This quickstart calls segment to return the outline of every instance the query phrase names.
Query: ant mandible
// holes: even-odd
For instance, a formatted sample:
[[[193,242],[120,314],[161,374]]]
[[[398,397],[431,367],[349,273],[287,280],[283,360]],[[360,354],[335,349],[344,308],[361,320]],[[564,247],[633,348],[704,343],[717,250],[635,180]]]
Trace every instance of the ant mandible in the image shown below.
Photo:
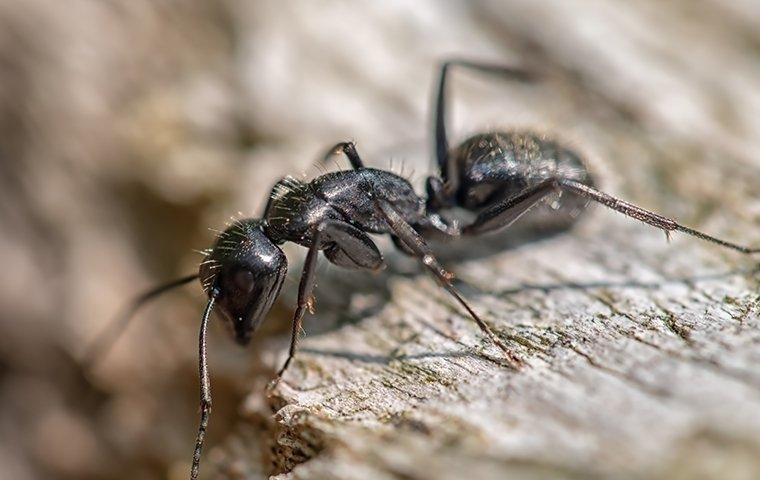
[[[303,317],[312,300],[318,254],[321,250],[330,262],[344,268],[376,270],[383,266],[383,256],[368,234],[389,234],[399,250],[415,257],[460,304],[488,338],[503,351],[512,366],[517,367],[522,362],[484,322],[452,284],[453,276],[442,267],[425,240],[478,235],[506,228],[538,204],[553,198],[552,207],[559,212],[576,214],[593,201],[669,233],[677,231],[747,254],[756,254],[760,249],[741,246],[706,234],[597,190],[580,156],[552,138],[525,131],[500,131],[475,135],[451,150],[445,126],[448,73],[454,65],[525,82],[535,78],[525,70],[459,60],[442,63],[437,89],[434,135],[439,175],[427,178],[425,199],[417,194],[407,179],[387,171],[366,167],[352,142],[341,142],[326,154],[344,153],[353,169],[327,173],[307,183],[287,176],[273,187],[263,218],[238,220],[217,236],[215,246],[209,250],[197,273],[157,287],[136,298],[122,316],[100,335],[86,358],[89,365],[110,347],[139,307],[163,292],[199,279],[209,299],[202,317],[199,338],[200,405],[201,417],[194,451],[190,479],[196,480],[212,402],[206,350],[207,326],[214,307],[233,328],[236,342],[246,345],[277,299],[287,272],[287,260],[279,245],[290,241],[308,248],[299,286],[288,356],[274,379],[279,380],[295,355]],[[440,214],[455,207],[475,213],[475,219],[465,226]]]

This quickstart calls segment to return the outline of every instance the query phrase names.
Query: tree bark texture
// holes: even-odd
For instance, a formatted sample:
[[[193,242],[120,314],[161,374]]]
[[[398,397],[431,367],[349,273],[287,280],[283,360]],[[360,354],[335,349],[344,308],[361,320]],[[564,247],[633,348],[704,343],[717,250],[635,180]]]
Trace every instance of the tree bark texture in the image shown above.
[[[197,270],[199,255],[232,212],[259,216],[272,185],[285,175],[319,174],[313,163],[334,143],[354,139],[367,165],[405,173],[420,191],[431,168],[430,102],[440,60],[462,58],[520,66],[540,74],[536,84],[517,84],[457,69],[451,78],[451,144],[492,129],[528,128],[556,136],[583,155],[601,189],[716,236],[756,247],[760,242],[760,14],[756,1],[726,0],[564,1],[511,0],[350,2],[201,0],[107,2],[27,0],[0,3],[0,243],[3,267],[0,333],[0,437],[0,470],[13,479],[186,479],[197,421],[197,328],[203,301],[200,285],[166,297],[144,311],[96,371],[85,372],[75,359],[103,325],[135,291]],[[412,261],[380,239],[389,267],[379,274],[348,272],[320,261],[315,314],[307,316],[300,351],[281,383],[269,391],[266,385],[285,358],[303,249],[287,244],[291,268],[282,296],[248,350],[238,349],[215,320],[210,326],[209,351],[214,403],[201,477],[229,479],[495,479],[500,478],[760,479],[760,309],[758,260],[675,233],[668,243],[662,232],[593,205],[573,229],[549,235],[527,230],[529,218],[487,239],[433,247],[477,312],[526,364],[513,370],[451,298]]]
[[[502,248],[480,241],[446,256],[449,246],[436,246],[478,312],[525,361],[525,367],[513,371],[453,300],[420,270],[390,269],[362,290],[358,276],[327,269],[319,282],[317,315],[307,317],[307,333],[294,365],[265,401],[261,383],[252,388],[244,415],[248,419],[247,436],[233,437],[221,463],[233,479],[239,472],[280,473],[282,479],[639,478],[754,478],[760,474],[760,313],[757,260],[677,235],[668,243],[661,232],[594,206],[571,232],[546,238],[521,237],[519,225],[498,235],[519,239]],[[535,89],[472,82],[462,95],[477,104],[456,118],[461,132],[513,124],[512,112],[543,112],[555,133],[573,136],[574,144],[589,155],[603,189],[709,232],[745,243],[757,243],[760,179],[757,154],[743,148],[758,144],[757,138],[738,132],[731,123],[746,106],[735,103],[736,82],[759,86],[757,75],[739,81],[736,67],[748,59],[740,46],[726,39],[729,17],[702,18],[698,26],[675,16],[661,23],[654,12],[629,5],[601,20],[613,50],[603,63],[580,52],[607,48],[602,44],[584,41],[581,26],[566,24],[559,11],[518,8],[534,24],[529,28],[496,13],[490,27],[517,46],[519,62],[545,72],[548,82]],[[624,14],[646,33],[642,39],[614,19]],[[504,106],[504,96],[526,96],[524,107]],[[639,67],[615,69],[612,61]],[[284,343],[273,346],[279,362]],[[499,11],[492,4],[480,13]]]

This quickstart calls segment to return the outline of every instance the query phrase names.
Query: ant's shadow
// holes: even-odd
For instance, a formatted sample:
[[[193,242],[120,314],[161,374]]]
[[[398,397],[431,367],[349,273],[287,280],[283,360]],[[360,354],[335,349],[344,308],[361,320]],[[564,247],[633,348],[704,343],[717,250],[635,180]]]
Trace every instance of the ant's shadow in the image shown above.
[[[383,237],[375,237],[379,247],[384,253],[386,268],[378,272],[370,272],[362,270],[348,270],[333,265],[322,259],[318,268],[317,277],[318,287],[316,291],[317,304],[319,308],[319,321],[305,322],[309,324],[307,332],[311,334],[325,332],[347,323],[358,323],[361,319],[378,313],[385,305],[391,297],[389,282],[394,277],[412,278],[424,273],[417,260],[404,254],[395,248],[390,239]],[[567,229],[541,230],[534,229],[528,230],[522,229],[507,235],[500,234],[481,237],[459,239],[448,242],[430,242],[430,246],[444,266],[453,266],[462,261],[488,257],[536,241],[549,238],[565,231]],[[291,271],[300,272],[302,264]],[[293,297],[296,292],[288,292],[288,297]]]
[[[417,261],[393,249],[392,242],[381,242],[380,248],[384,251],[388,268],[375,274],[362,271],[348,271],[332,265],[320,268],[318,280],[321,287],[317,292],[319,310],[316,321],[305,322],[309,336],[334,331],[344,325],[359,323],[362,319],[379,313],[392,297],[388,282],[394,277],[413,278],[423,273]],[[656,290],[668,285],[729,278],[738,275],[754,275],[760,273],[760,265],[753,268],[736,269],[724,272],[665,278],[654,282],[622,281],[561,282],[541,284],[524,283],[516,287],[500,290],[486,290],[466,285],[459,285],[465,294],[487,293],[497,297],[507,297],[530,291],[551,292],[565,290],[590,290],[602,288]],[[507,235],[494,235],[448,243],[431,243],[431,247],[444,265],[452,266],[461,261],[486,257],[530,243],[551,238],[567,231],[568,228],[542,229],[512,231]],[[391,361],[418,358],[479,356],[468,349],[397,356],[372,355],[343,350],[308,348],[304,347],[303,351],[308,353],[378,364],[387,364]]]
[[[739,275],[755,275],[760,274],[760,268],[756,267],[751,269],[737,269],[730,271],[717,273],[667,278],[654,282],[644,282],[632,281],[610,282],[599,281],[589,282],[568,282],[541,284],[535,284],[525,283],[513,288],[498,290],[477,290],[483,293],[504,297],[531,291],[538,291],[546,293],[563,290],[577,290],[582,291],[603,288],[654,290],[670,285],[710,280],[717,280],[724,279]],[[330,357],[373,364],[387,365],[392,361],[398,361],[428,358],[461,358],[465,357],[482,358],[482,354],[469,349],[465,349],[419,353],[411,355],[376,355],[360,353],[348,350],[324,349],[303,347],[302,351],[313,355]],[[364,317],[373,313],[372,311],[361,311],[347,316],[339,325],[346,323],[357,323]],[[334,329],[333,327],[311,332],[320,333]],[[383,298],[390,298],[386,290]],[[381,306],[374,313],[380,312]]]

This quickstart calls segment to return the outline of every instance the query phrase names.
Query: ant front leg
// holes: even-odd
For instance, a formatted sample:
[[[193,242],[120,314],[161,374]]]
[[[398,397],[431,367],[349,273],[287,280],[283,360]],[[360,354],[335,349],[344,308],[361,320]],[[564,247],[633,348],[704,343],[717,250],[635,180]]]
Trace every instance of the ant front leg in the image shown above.
[[[387,201],[375,197],[375,202],[379,212],[383,215],[398,241],[403,242],[405,250],[415,255],[428,270],[439,282],[447,292],[454,297],[492,342],[498,346],[506,355],[508,360],[513,368],[519,368],[523,362],[515,353],[511,351],[471,307],[452,283],[453,275],[444,269],[424,240],[409,223],[407,223]]]
[[[312,306],[312,294],[315,284],[315,277],[318,254],[319,254],[319,245],[322,229],[317,228],[313,243],[308,252],[299,284],[297,306],[294,314],[292,326],[291,341],[288,356],[285,362],[276,375],[275,382],[281,378],[294,356],[297,348],[298,337],[301,330],[303,317],[306,309]]]
[[[320,248],[325,248],[325,254],[331,262],[342,267],[375,270],[383,266],[383,258],[376,245],[365,233],[348,223],[337,221],[328,221],[320,224],[316,229],[305,262],[299,285],[297,305],[293,319],[291,342],[287,359],[276,375],[275,381],[279,381],[295,355],[304,315],[307,309],[311,310],[316,273],[317,260]]]

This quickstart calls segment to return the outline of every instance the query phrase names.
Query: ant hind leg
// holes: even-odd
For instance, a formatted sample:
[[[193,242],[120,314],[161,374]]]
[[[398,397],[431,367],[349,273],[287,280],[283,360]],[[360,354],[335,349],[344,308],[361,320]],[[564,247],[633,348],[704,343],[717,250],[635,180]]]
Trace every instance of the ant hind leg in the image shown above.
[[[507,227],[511,225],[547,196],[558,189],[555,179],[549,179],[492,205],[481,212],[473,222],[462,229],[462,233],[466,235],[477,235]]]
[[[580,182],[564,179],[566,180],[557,180],[560,188],[602,204],[629,217],[664,230],[669,239],[670,232],[679,231],[700,239],[747,254],[755,254],[760,253],[760,248],[754,248],[740,245],[717,238],[680,224],[673,220],[637,206],[618,198],[612,196]]]
[[[354,141],[350,141],[348,142],[339,142],[328,150],[321,160],[319,164],[325,164],[334,154],[342,153],[347,157],[351,165],[354,170],[360,170],[366,167],[358,154]]]
[[[455,192],[459,182],[459,173],[449,155],[449,141],[446,127],[447,83],[450,67],[456,66],[490,74],[499,75],[509,80],[524,82],[534,81],[537,77],[526,70],[499,65],[455,59],[442,62],[440,67],[438,85],[437,83],[434,110],[434,135],[436,159],[440,175],[446,185],[446,192]]]

